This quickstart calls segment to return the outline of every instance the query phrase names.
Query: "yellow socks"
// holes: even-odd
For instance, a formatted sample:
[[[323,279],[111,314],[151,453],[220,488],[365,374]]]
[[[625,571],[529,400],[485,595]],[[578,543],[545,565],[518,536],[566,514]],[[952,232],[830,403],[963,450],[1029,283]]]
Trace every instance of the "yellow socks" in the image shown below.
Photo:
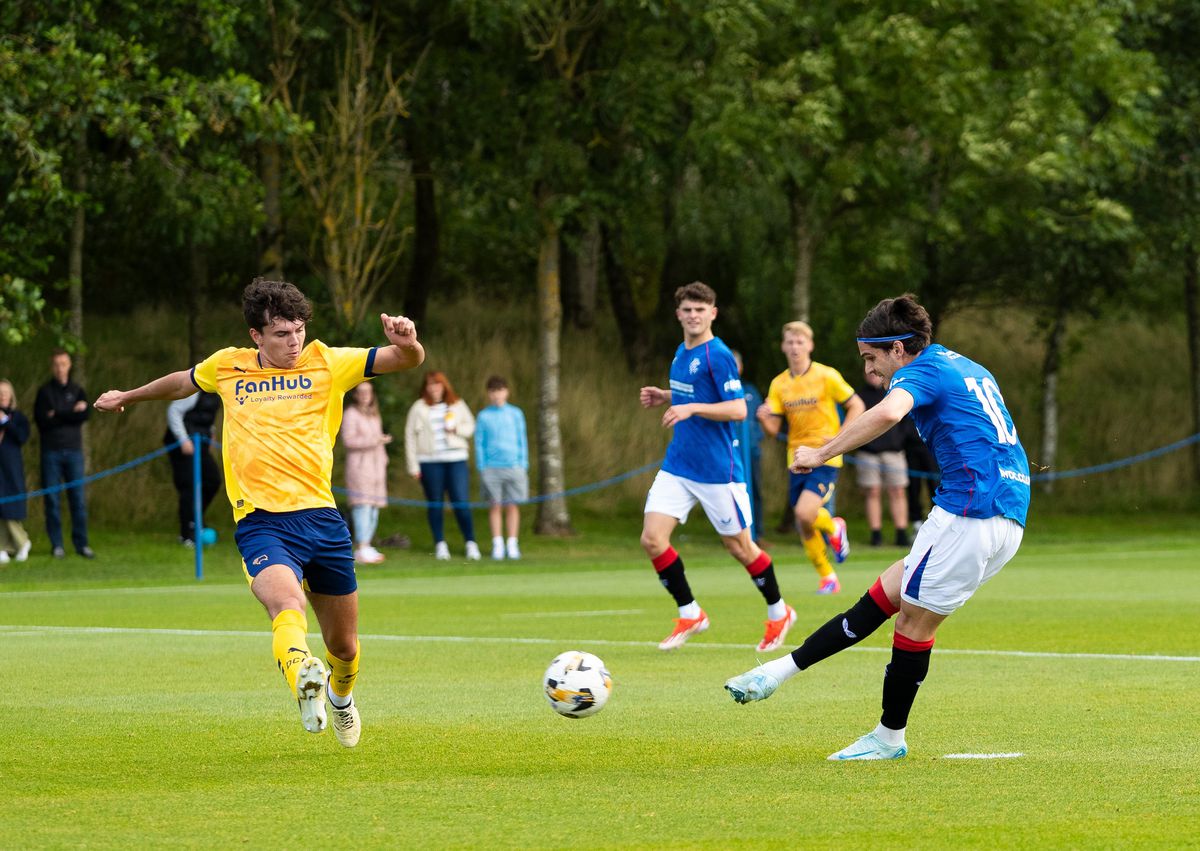
[[[334,701],[339,705],[345,702],[344,698],[348,698],[351,694],[358,674],[360,655],[360,645],[356,645],[356,652],[352,660],[347,661],[341,660],[329,653],[325,654],[330,669],[330,678],[329,682],[332,695],[343,700]]]
[[[306,641],[307,623],[305,614],[295,610],[284,610],[279,613],[272,622],[272,649],[275,659],[293,694],[296,695],[296,679],[299,664],[311,655]]]
[[[827,536],[833,535],[836,530],[832,516],[825,507],[821,507],[818,511],[815,521],[813,523],[813,527],[819,532]]]
[[[822,580],[835,574],[827,554],[826,542],[820,533],[815,533],[803,541],[804,547],[809,558]],[[829,513],[825,512],[827,519]]]

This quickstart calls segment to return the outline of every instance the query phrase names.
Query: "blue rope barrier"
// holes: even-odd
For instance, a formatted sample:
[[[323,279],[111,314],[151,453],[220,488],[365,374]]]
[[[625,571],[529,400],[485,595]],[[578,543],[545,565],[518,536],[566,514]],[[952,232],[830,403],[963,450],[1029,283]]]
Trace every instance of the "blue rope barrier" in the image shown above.
[[[1164,446],[1118,460],[1073,470],[1034,473],[1030,478],[1035,482],[1060,480],[1107,472],[1137,464],[1172,453],[1200,441],[1200,432]],[[181,443],[177,441],[114,467],[65,483],[24,493],[0,497],[0,504],[4,504],[57,493],[82,486],[129,470],[162,456],[179,447]],[[637,468],[602,480],[555,493],[534,496],[518,504],[535,504],[553,499],[569,497],[605,488],[645,473],[662,465],[660,459]],[[475,508],[490,508],[490,503],[472,501],[464,503],[433,503],[423,500],[406,499],[388,496],[387,501],[389,505],[413,507],[434,507],[443,506]],[[925,478],[938,478],[941,474],[908,469],[909,476]],[[860,466],[877,462],[860,460],[852,455],[845,455],[847,462]],[[354,495],[345,488],[334,487],[332,491],[345,495]],[[219,441],[204,437],[203,441],[219,448]]]

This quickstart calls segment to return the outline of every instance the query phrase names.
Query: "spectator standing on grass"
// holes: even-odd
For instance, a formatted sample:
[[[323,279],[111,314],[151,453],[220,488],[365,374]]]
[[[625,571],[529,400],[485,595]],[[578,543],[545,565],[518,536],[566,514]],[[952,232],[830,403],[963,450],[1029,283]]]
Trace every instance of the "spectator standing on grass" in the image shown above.
[[[787,358],[788,368],[772,380],[765,403],[755,412],[765,432],[773,437],[780,431],[782,422],[787,422],[789,455],[800,445],[819,445],[826,442],[856,419],[866,407],[837,370],[813,360],[814,341],[811,327],[801,320],[783,325],[781,349]],[[809,559],[818,575],[817,594],[837,594],[841,589],[840,581],[825,550],[827,541],[837,563],[843,563],[851,550],[845,521],[840,517],[834,517],[829,509],[843,461],[840,455],[834,455],[825,464],[804,473],[789,472],[789,503],[794,506],[796,526]],[[845,409],[845,422],[839,419],[838,404]]]
[[[427,517],[435,545],[435,559],[445,561],[451,558],[444,532],[444,498],[449,496],[457,523],[465,542],[465,557],[475,562],[482,557],[476,540],[469,502],[469,443],[475,431],[475,419],[467,404],[458,396],[445,374],[439,371],[431,371],[425,375],[418,398],[409,410],[405,427],[405,450],[408,473],[420,481],[427,503]]]
[[[236,540],[252,593],[261,602],[272,622],[272,654],[299,708],[303,727],[313,734],[327,727],[326,696],[331,704],[335,737],[345,748],[357,746],[363,726],[352,694],[359,673],[358,600],[351,536],[332,495],[333,448],[342,419],[344,395],[364,378],[414,368],[425,359],[413,322],[402,316],[379,315],[387,345],[369,348],[333,348],[316,339],[304,345],[313,306],[293,284],[257,278],[243,292],[243,315],[254,347],[226,347],[189,370],[175,371],[131,391],[109,390],[94,403],[98,410],[116,412],[140,401],[182,399],[199,389],[220,394],[224,408],[222,448],[226,488],[237,524]],[[194,676],[199,703],[207,707],[221,702],[218,668],[207,659]],[[306,608],[310,603],[320,624],[329,671],[308,647]]]
[[[0,564],[7,563],[11,557],[20,563],[27,560],[32,544],[23,524],[27,516],[27,499],[20,495],[27,493],[23,457],[23,446],[30,436],[30,425],[27,418],[17,407],[17,401],[13,385],[7,380],[0,380],[0,499],[10,498],[0,503]]]
[[[84,389],[70,379],[72,360],[67,350],[56,348],[51,357],[52,378],[40,387],[35,400],[34,415],[40,434],[42,487],[47,489],[70,483],[77,483],[84,477],[83,426],[90,414],[87,395]],[[72,484],[66,491],[71,520],[71,535],[74,548],[81,557],[92,559],[96,555],[89,545],[85,494],[83,484]],[[64,558],[65,552],[61,514],[61,491],[44,495],[45,523],[54,558]]]
[[[167,453],[172,469],[173,483],[178,495],[179,540],[185,547],[195,546],[199,532],[195,527],[194,482],[195,454],[200,453],[202,531],[204,514],[221,487],[221,475],[211,451],[214,424],[221,407],[220,397],[213,393],[197,392],[188,397],[171,402],[166,411],[167,428],[163,438],[164,445],[179,444]],[[193,435],[201,435],[200,445],[196,446]]]
[[[478,414],[474,439],[476,464],[480,473],[482,501],[489,503],[489,524],[492,537],[492,558],[498,560],[506,558],[518,560],[521,556],[518,539],[520,522],[520,503],[528,499],[528,450],[526,421],[522,409],[509,403],[509,386],[503,377],[494,374],[486,381],[486,390],[490,405]]]
[[[378,564],[386,557],[371,545],[378,526],[379,510],[387,506],[387,473],[388,461],[386,446],[394,440],[390,434],[385,433],[373,386],[370,382],[363,381],[352,390],[349,398],[350,404],[345,408],[341,436],[345,451],[345,478],[354,530],[356,561],[366,564]]]
[[[1030,499],[1030,476],[1027,458],[994,377],[982,365],[931,341],[932,327],[927,311],[908,295],[882,301],[866,315],[857,330],[858,350],[868,371],[880,377],[888,392],[882,401],[821,446],[799,446],[793,454],[792,469],[799,472],[816,468],[836,454],[852,451],[886,432],[910,413],[923,440],[927,442],[944,474],[933,507],[906,557],[890,566],[853,607],[829,620],[792,653],[726,681],[725,687],[739,704],[768,698],[786,679],[865,638],[897,614],[891,659],[885,671],[881,720],[874,730],[828,758],[835,761],[898,759],[908,754],[905,733],[913,702],[928,673],[935,633],[941,622],[962,606],[1015,555],[1022,540]]]
[[[910,421],[907,417],[900,424],[865,444],[855,453],[857,481],[865,496],[865,510],[870,532],[870,546],[875,547],[882,546],[882,492],[886,488],[890,514],[895,532],[895,545],[906,547],[910,544],[908,536],[908,506],[907,489],[909,481],[904,446]],[[886,392],[883,388],[882,379],[865,366],[864,371],[864,384],[856,391],[868,410],[883,400]]]
[[[732,352],[711,330],[717,315],[716,294],[710,286],[697,281],[678,288],[675,293],[676,317],[683,331],[683,342],[677,347],[669,370],[669,388],[641,387],[638,400],[644,408],[667,406],[659,424],[673,432],[663,463],[647,495],[640,543],[652,563],[659,580],[677,604],[679,614],[672,632],[658,644],[666,652],[681,647],[691,636],[708,630],[710,620],[692,593],[681,557],[670,542],[676,526],[686,522],[691,510],[699,503],[729,554],[742,565],[767,604],[766,630],[756,649],[764,652],[779,648],[796,618],[796,611],[783,600],[771,557],[757,546],[750,535],[753,512],[745,480],[740,443],[741,422],[747,415],[744,393]]]

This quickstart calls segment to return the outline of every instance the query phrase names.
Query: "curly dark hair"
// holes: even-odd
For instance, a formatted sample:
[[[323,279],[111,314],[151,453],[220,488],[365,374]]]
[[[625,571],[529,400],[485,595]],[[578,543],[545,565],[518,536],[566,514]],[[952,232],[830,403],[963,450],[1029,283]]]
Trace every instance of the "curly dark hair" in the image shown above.
[[[715,306],[717,297],[715,291],[705,283],[697,281],[678,287],[674,294],[675,303],[677,308],[685,299]]]
[[[270,280],[256,276],[243,292],[243,314],[248,326],[261,332],[276,319],[308,322],[312,316],[312,306],[308,299],[291,283]]]
[[[910,292],[895,298],[884,299],[869,311],[858,327],[856,338],[876,338],[913,334],[909,338],[902,341],[905,351],[910,354],[917,354],[930,344],[932,336],[932,324],[928,313],[916,300],[916,296]],[[881,349],[890,349],[891,343],[869,344]]]

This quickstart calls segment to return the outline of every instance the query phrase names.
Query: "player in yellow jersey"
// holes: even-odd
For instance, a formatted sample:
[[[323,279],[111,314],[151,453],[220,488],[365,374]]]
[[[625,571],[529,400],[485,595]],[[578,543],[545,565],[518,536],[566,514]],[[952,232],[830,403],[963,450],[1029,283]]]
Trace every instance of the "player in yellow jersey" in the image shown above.
[[[788,368],[772,380],[766,400],[755,413],[766,433],[773,437],[779,433],[784,416],[788,427],[788,459],[798,446],[822,446],[838,433],[840,427],[837,405],[843,405],[847,425],[864,412],[865,404],[837,370],[811,360],[814,346],[812,329],[806,322],[796,321],[784,324],[782,350],[788,361]],[[845,520],[832,516],[825,506],[833,496],[839,471],[843,463],[840,455],[806,474],[789,473],[789,500],[795,509],[796,523],[806,551],[820,578],[817,594],[832,594],[840,591],[840,583],[826,552],[824,536],[828,537],[836,562],[843,562],[850,552]]]
[[[297,701],[305,730],[318,734],[327,726],[326,695],[331,705],[336,738],[347,748],[358,744],[362,726],[352,693],[359,667],[357,587],[350,533],[337,509],[331,491],[333,448],[342,417],[342,396],[365,378],[417,367],[425,358],[413,322],[402,316],[381,315],[383,332],[390,345],[374,348],[332,348],[315,339],[305,347],[306,327],[313,306],[292,284],[256,278],[243,292],[243,312],[254,348],[224,348],[189,370],[173,372],[133,390],[104,392],[94,403],[99,410],[119,412],[134,402],[181,399],[199,390],[220,394],[224,408],[222,446],[226,486],[237,524],[236,538],[252,593],[262,603],[272,621],[273,655]],[[308,650],[306,594],[321,628],[329,670]]]

